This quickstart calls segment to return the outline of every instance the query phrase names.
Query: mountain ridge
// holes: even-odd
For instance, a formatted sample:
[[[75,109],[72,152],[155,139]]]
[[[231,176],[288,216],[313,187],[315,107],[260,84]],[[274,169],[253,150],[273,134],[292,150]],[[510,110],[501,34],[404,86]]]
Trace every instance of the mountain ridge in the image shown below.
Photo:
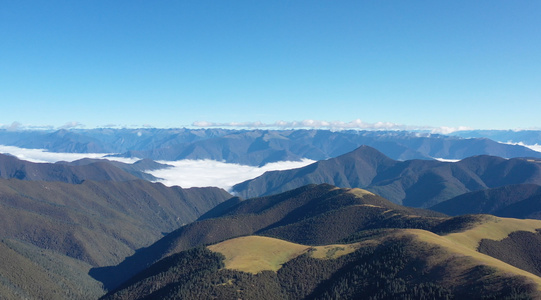
[[[156,261],[122,284],[118,283],[103,299],[182,298],[224,298],[273,299],[278,298],[313,299],[369,297],[378,298],[470,298],[482,295],[495,298],[515,297],[536,298],[541,294],[541,278],[505,261],[478,251],[477,246],[485,238],[492,240],[505,239],[513,234],[527,231],[533,234],[541,227],[541,221],[508,219],[485,215],[449,217],[424,210],[400,206],[367,191],[358,189],[341,189],[326,184],[306,186],[280,194],[233,203],[213,214],[214,218],[202,218],[198,221],[180,228],[146,250],[161,244],[162,255],[156,256]],[[109,274],[117,275],[115,269],[108,269]],[[523,246],[524,252],[533,251]],[[149,253],[139,252],[140,257]]]
[[[380,152],[368,146],[362,146],[353,151],[335,158],[317,162],[307,166],[290,170],[268,172],[256,178],[234,185],[232,190],[236,195],[246,198],[268,195],[285,191],[307,184],[327,183],[341,187],[351,188],[356,187],[369,190],[399,204],[416,207],[429,207],[438,203],[468,192],[512,184],[525,183],[541,184],[541,164],[539,160],[522,158],[506,159],[485,155],[470,157],[457,162],[443,162],[432,160],[418,160],[398,161],[390,159]]]
[[[150,180],[156,180],[155,176],[142,172],[150,168],[164,168],[169,166],[148,160],[141,160],[133,164],[129,164],[101,159],[83,159],[72,162],[42,163],[36,163],[22,160],[10,155],[0,154],[0,178],[7,179],[15,179],[35,181],[57,181],[76,184],[82,183],[85,180],[103,181],[107,180],[116,181],[127,181],[141,179]]]

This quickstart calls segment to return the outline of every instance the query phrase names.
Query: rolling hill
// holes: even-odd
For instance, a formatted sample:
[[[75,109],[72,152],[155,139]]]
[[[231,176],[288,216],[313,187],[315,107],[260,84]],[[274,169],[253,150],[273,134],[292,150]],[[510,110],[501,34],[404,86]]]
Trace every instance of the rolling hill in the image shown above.
[[[517,262],[480,249],[480,245],[492,241],[497,244],[484,247],[491,250],[508,249],[497,245],[516,235],[531,235],[540,240],[541,221],[508,219],[484,215],[449,217],[428,211],[400,206],[364,190],[356,189],[342,189],[324,184],[306,186],[277,195],[240,201],[218,208],[220,212],[208,215],[171,233],[153,245],[140,251],[116,267],[90,271],[95,275],[104,270],[113,277],[135,267],[148,266],[123,283],[117,282],[113,290],[102,299],[176,299],[182,298],[255,299],[319,299],[342,298],[382,299],[395,298],[459,299],[484,297],[498,299],[538,298],[541,294],[541,278],[531,272],[533,263],[540,263],[535,248],[521,245],[518,251],[529,254],[530,261]]]
[[[485,155],[470,157],[454,163],[431,160],[420,160],[398,161],[389,158],[375,149],[367,146],[361,146],[356,150],[338,157],[318,162],[298,169],[268,172],[254,179],[235,185],[232,191],[237,195],[246,198],[262,196],[283,192],[303,185],[315,183],[327,183],[341,187],[354,188],[352,187],[364,188],[396,203],[414,207],[429,207],[446,200],[465,193],[513,184],[529,183],[541,184],[541,164],[539,160],[519,158],[509,159]]]

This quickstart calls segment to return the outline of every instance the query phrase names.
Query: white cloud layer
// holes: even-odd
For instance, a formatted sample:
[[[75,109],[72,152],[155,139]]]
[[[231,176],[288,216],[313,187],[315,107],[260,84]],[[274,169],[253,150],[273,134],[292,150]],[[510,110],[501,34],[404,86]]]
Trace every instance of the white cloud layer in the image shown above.
[[[198,127],[213,127],[254,128],[296,129],[294,128],[318,129],[343,130],[353,129],[360,130],[420,130],[429,131],[432,133],[448,134],[457,131],[468,130],[472,129],[464,126],[454,127],[441,127],[419,126],[405,125],[387,122],[368,123],[358,119],[349,122],[337,121],[308,120],[287,122],[285,121],[278,121],[273,123],[251,122],[237,122],[221,123],[202,121],[194,122],[191,126]]]
[[[257,177],[267,171],[291,169],[305,166],[314,162],[313,160],[305,159],[301,161],[288,161],[272,163],[259,167],[227,163],[210,160],[191,160],[169,161],[159,161],[162,163],[174,166],[173,167],[145,172],[162,179],[158,181],[168,186],[172,186],[176,185],[184,188],[214,186],[223,188],[229,190],[234,185],[243,181]],[[28,149],[11,146],[0,145],[0,153],[13,155],[19,159],[39,163],[54,163],[60,161],[73,161],[85,158],[105,159],[129,163],[137,162],[138,158],[106,157],[109,153],[65,153],[49,152],[43,149]]]
[[[518,145],[526,147],[537,152],[540,152],[541,154],[541,145],[536,144],[534,145],[527,145],[522,142],[514,143],[508,142],[510,143],[504,143],[507,144],[514,145]]]
[[[433,158],[436,160],[442,162],[454,162],[452,163],[457,162],[461,160],[456,159],[451,159],[437,158]]]
[[[175,166],[170,168],[155,170],[146,172],[162,179],[158,181],[168,186],[172,186],[176,185],[184,188],[195,187],[216,186],[229,191],[233,185],[259,176],[267,171],[293,169],[305,166],[315,162],[314,160],[305,159],[301,161],[287,161],[271,163],[259,167],[228,163],[211,160],[183,160],[171,162],[172,161],[160,161],[158,162]]]

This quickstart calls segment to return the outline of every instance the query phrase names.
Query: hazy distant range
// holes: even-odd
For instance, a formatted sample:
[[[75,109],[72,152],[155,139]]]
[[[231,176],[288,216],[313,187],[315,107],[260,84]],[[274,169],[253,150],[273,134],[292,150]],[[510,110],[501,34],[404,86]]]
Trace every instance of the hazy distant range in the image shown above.
[[[353,131],[305,130],[237,130],[215,129],[105,129],[38,131],[14,131],[0,130],[0,144],[12,146],[0,146],[0,153],[8,153],[24,160],[39,162],[73,161],[84,158],[105,158],[132,164],[140,158],[149,158],[172,166],[165,169],[147,171],[167,186],[178,185],[185,188],[190,187],[215,186],[229,190],[233,185],[258,176],[267,171],[299,168],[320,160],[338,156],[353,150],[361,145],[370,145],[392,158],[400,160],[415,159],[430,159],[457,160],[470,156],[484,154],[506,157],[541,157],[541,131],[524,131],[482,130],[457,132],[450,136],[418,132],[396,131]]]

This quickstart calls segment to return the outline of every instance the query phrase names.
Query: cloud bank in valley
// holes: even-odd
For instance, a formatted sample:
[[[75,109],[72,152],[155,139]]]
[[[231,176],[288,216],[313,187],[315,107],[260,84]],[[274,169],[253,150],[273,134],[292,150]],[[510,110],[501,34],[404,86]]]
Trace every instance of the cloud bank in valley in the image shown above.
[[[287,122],[285,121],[278,121],[273,123],[253,122],[234,122],[222,123],[202,121],[194,122],[191,126],[205,128],[214,127],[237,128],[249,128],[247,129],[260,128],[289,129],[318,129],[341,130],[346,130],[350,129],[359,130],[418,130],[429,131],[432,133],[448,134],[456,131],[471,130],[471,128],[463,126],[455,127],[442,127],[420,126],[403,125],[390,122],[383,122],[369,123],[358,119],[349,122],[337,121],[308,120]]]
[[[525,144],[522,142],[515,143],[509,142],[504,144],[517,145],[522,146],[538,152],[541,152],[541,145],[537,144],[533,145],[529,145]]]
[[[164,163],[174,166],[171,168],[162,169],[146,172],[162,179],[158,181],[168,186],[178,185],[184,188],[193,187],[215,186],[220,187],[229,191],[233,185],[257,177],[268,171],[299,168],[315,162],[314,160],[305,159],[301,161],[287,161],[271,163],[258,167],[227,163],[211,160],[185,160],[170,162],[172,161],[158,161]]]
[[[220,162],[211,160],[191,160],[169,161],[159,161],[162,163],[174,166],[173,167],[146,172],[160,178],[159,182],[170,187],[176,185],[184,188],[195,187],[217,186],[228,190],[234,185],[243,181],[257,177],[267,171],[291,169],[305,166],[314,162],[313,160],[305,159],[301,161],[288,161],[272,163],[266,165],[262,167],[258,167]],[[54,163],[60,161],[66,161],[70,162],[84,158],[105,159],[129,163],[133,163],[140,159],[135,158],[107,157],[108,153],[67,153],[49,152],[43,149],[28,149],[11,146],[0,145],[0,153],[10,154],[20,159],[37,163]]]

